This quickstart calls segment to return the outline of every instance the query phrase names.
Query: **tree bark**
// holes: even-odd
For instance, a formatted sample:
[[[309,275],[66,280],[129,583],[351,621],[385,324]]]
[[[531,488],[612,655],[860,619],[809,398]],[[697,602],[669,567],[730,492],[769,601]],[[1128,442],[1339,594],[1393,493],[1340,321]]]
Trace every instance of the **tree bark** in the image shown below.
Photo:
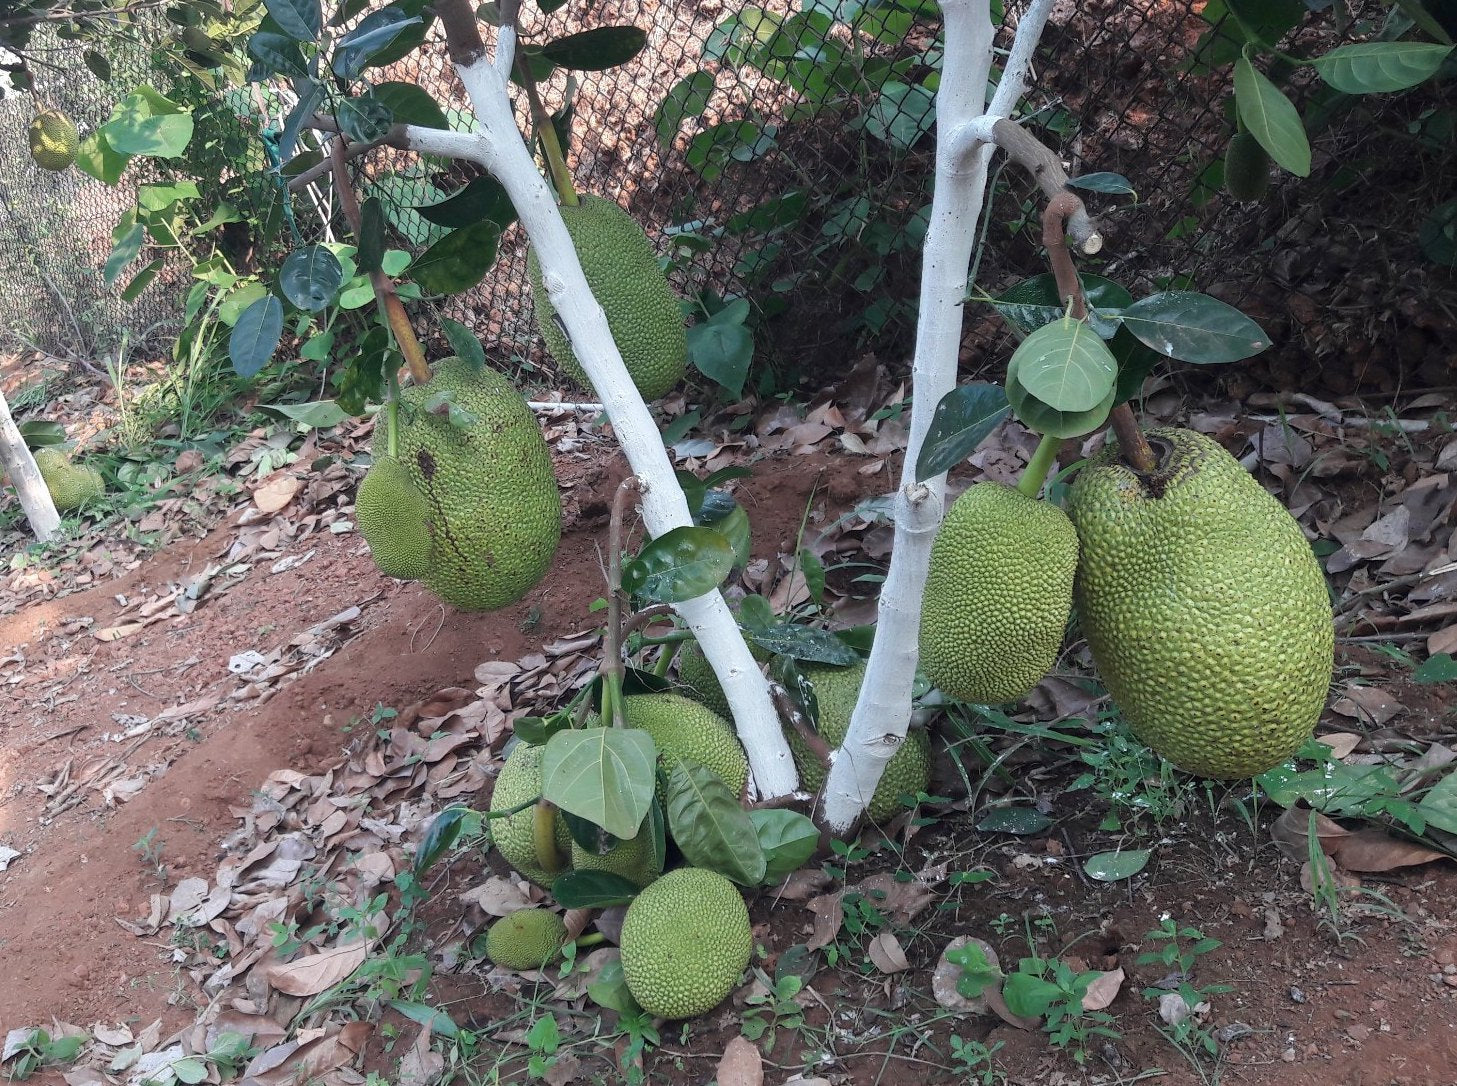
[[[0,391],[0,463],[9,475],[36,539],[41,542],[48,542],[57,535],[60,523],[60,517],[32,455],[12,417],[4,395]]]

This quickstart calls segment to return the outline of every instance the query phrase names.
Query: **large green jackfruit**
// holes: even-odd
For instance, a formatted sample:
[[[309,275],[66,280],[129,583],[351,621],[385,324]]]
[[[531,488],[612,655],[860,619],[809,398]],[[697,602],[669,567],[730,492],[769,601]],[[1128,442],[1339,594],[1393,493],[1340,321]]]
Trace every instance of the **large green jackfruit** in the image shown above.
[[[512,604],[538,583],[548,570],[561,534],[561,506],[548,448],[528,405],[504,376],[490,369],[477,370],[459,358],[437,362],[430,382],[401,391],[395,456],[423,501],[432,542],[429,559],[420,580],[444,601],[464,611],[489,611]],[[374,552],[419,557],[420,506],[411,499],[403,502],[393,518],[381,515],[375,528],[361,527]],[[377,461],[388,457],[387,438],[381,425],[372,450]]]
[[[657,254],[643,230],[629,214],[613,202],[585,193],[577,205],[561,205],[560,214],[575,246],[584,275],[602,309],[626,367],[643,399],[650,401],[665,395],[685,374],[688,344],[681,307],[659,264]],[[592,386],[556,320],[556,312],[544,287],[540,266],[533,248],[528,254],[528,272],[538,328],[552,357],[586,388]]]
[[[1139,739],[1181,769],[1210,778],[1242,778],[1258,774],[1288,759],[1309,736],[1324,706],[1333,665],[1333,621],[1324,575],[1301,529],[1286,509],[1214,440],[1187,429],[1163,428],[1147,432],[1159,462],[1151,475],[1143,476],[1118,460],[1116,446],[1105,449],[1080,472],[1069,493],[1068,511],[1078,531],[1082,552],[1075,595],[1079,619],[1106,687]]]
[[[662,768],[670,775],[680,758],[686,758],[714,771],[736,795],[741,794],[747,781],[748,767],[746,756],[731,724],[704,706],[688,698],[671,693],[629,695],[623,699],[623,716],[627,727],[643,729],[654,739]],[[659,799],[666,803],[666,798],[660,789]]]
[[[432,566],[433,542],[430,526],[431,514],[423,496],[411,481],[408,471],[394,457],[382,456],[376,459],[360,484],[356,497],[355,517],[359,530],[371,547],[371,554],[380,571],[397,578],[415,580],[424,577]]]
[[[31,156],[37,165],[49,171],[62,171],[74,164],[79,144],[79,136],[76,124],[65,114],[55,109],[47,109],[35,116],[28,127],[28,137]]]
[[[952,505],[933,545],[924,595],[920,639],[921,664],[929,680],[951,697],[977,704],[999,704],[1021,699],[1044,677],[1057,658],[1069,616],[1078,554],[1078,538],[1065,512],[1001,483],[985,482],[972,485]]]
[[[559,811],[555,816],[553,840],[562,866],[560,870],[548,871],[538,859],[534,836],[535,807],[531,806],[507,817],[490,820],[492,839],[502,856],[510,866],[531,881],[548,889],[554,879],[570,867],[573,838]],[[541,768],[543,747],[518,742],[508,755],[497,777],[488,808],[492,812],[509,810],[541,795]]]
[[[36,450],[33,454],[36,465],[58,512],[69,512],[103,496],[105,489],[103,478],[95,467],[73,464],[62,450],[49,446]]]
[[[818,718],[818,732],[832,752],[838,748],[847,733],[866,671],[864,662],[847,667],[824,665],[801,665],[800,672],[814,684]],[[923,729],[912,729],[888,763],[866,812],[871,821],[883,823],[902,810],[901,795],[925,791],[929,784],[931,764],[930,743]],[[823,787],[827,774],[823,764],[794,729],[788,728],[786,737],[799,772],[801,789],[816,793]]]

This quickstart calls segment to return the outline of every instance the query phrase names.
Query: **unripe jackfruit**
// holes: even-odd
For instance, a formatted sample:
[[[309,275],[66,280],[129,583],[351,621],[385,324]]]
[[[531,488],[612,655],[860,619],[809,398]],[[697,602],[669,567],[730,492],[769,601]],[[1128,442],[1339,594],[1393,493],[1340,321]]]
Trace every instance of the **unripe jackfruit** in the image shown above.
[[[548,871],[538,859],[534,836],[535,808],[533,804],[508,817],[489,820],[492,838],[498,850],[509,865],[529,880],[548,889],[553,880],[570,867],[572,840],[566,822],[558,811],[555,816],[553,839],[561,866],[560,870]],[[491,812],[509,810],[540,796],[542,787],[541,768],[543,747],[518,742],[508,755],[498,775],[489,806]]]
[[[1069,493],[1068,508],[1083,548],[1075,589],[1078,614],[1100,675],[1138,738],[1182,770],[1212,778],[1243,778],[1262,773],[1290,757],[1309,736],[1324,706],[1333,665],[1333,620],[1324,575],[1302,531],[1286,509],[1216,442],[1189,429],[1163,428],[1147,432],[1160,462],[1147,477],[1118,460],[1116,446],[1104,450],[1079,473]]]
[[[920,638],[921,663],[928,679],[951,697],[978,704],[999,704],[1023,698],[1046,674],[1057,658],[1071,608],[1074,575],[1078,560],[1078,540],[1072,524],[1061,509],[1000,483],[984,482],[972,486],[954,502],[933,544],[924,596]]]
[[[1261,199],[1268,190],[1270,158],[1268,153],[1251,132],[1242,128],[1231,137],[1226,152],[1224,170],[1225,187],[1230,196],[1241,201],[1251,202]]]
[[[584,848],[573,839],[571,853],[573,871],[602,871],[619,875],[641,888],[647,886],[662,874],[662,859],[656,855],[655,836],[645,822],[633,838],[620,840],[609,852],[603,854]]]
[[[706,869],[682,868],[669,872],[642,891],[630,904],[623,922],[620,941],[622,970],[630,993],[646,1012],[668,1019],[684,1019],[704,1014],[720,1003],[733,988],[751,958],[753,939],[747,908],[738,889],[724,876]]]
[[[47,109],[35,116],[29,126],[28,133],[30,152],[35,163],[42,168],[51,171],[62,171],[74,164],[79,144],[79,136],[75,123],[65,114],[55,109]]]
[[[573,242],[586,279],[602,309],[626,367],[643,399],[652,401],[666,394],[685,374],[688,344],[681,307],[659,264],[651,242],[636,221],[618,205],[600,197],[584,194],[577,205],[561,205],[560,214]],[[592,386],[556,320],[556,311],[545,289],[540,266],[534,248],[528,254],[528,272],[538,328],[552,357],[586,389]]]
[[[416,489],[404,467],[394,458],[383,456],[375,461],[361,482],[356,496],[355,515],[358,528],[370,546],[373,559],[380,570],[391,577],[414,580],[424,577],[431,566],[433,545],[429,522],[430,511],[422,494]]]
[[[493,963],[501,967],[514,970],[540,969],[560,959],[567,932],[563,919],[556,913],[544,908],[527,908],[514,911],[494,922],[488,929],[486,939],[486,954]]]
[[[623,699],[623,716],[627,727],[643,729],[652,737],[659,753],[659,762],[669,775],[682,757],[714,770],[735,795],[742,793],[747,780],[748,766],[745,754],[732,726],[721,717],[691,699],[671,693],[629,695]],[[658,797],[667,804],[661,788]]]
[[[104,495],[105,489],[103,478],[95,467],[73,464],[62,450],[54,447],[44,447],[34,452],[34,460],[58,512],[70,512]]]

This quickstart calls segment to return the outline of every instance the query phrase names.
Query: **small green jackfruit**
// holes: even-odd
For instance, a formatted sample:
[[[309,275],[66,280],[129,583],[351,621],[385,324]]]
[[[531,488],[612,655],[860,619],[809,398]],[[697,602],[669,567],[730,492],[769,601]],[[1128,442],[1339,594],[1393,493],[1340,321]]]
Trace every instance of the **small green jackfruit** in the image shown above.
[[[730,992],[750,960],[753,941],[748,911],[739,890],[726,877],[707,869],[679,868],[665,874],[642,891],[630,904],[623,922],[620,943],[622,969],[629,991],[645,1012],[673,1020],[698,1016],[716,1007]]]
[[[726,720],[691,699],[671,693],[629,695],[623,699],[623,715],[626,726],[644,730],[654,739],[663,769],[670,775],[680,758],[687,758],[716,772],[734,794],[741,794],[747,781],[748,767],[746,756],[733,728]],[[660,799],[667,802],[660,789]]]
[[[1076,588],[1078,615],[1099,673],[1139,739],[1179,768],[1203,776],[1234,779],[1254,776],[1287,760],[1308,738],[1324,707],[1333,666],[1333,622],[1327,587],[1318,561],[1296,520],[1219,443],[1186,429],[1162,428],[1147,431],[1159,463],[1148,477],[1121,463],[1112,444],[1083,467],[1069,493],[1068,508],[1083,548]]]
[[[70,512],[93,500],[101,498],[105,492],[104,480],[98,470],[91,466],[73,464],[62,450],[48,446],[37,450],[33,454],[36,465],[58,512]]]
[[[645,823],[633,838],[620,840],[609,852],[602,854],[584,848],[573,839],[571,850],[573,871],[602,871],[619,875],[641,888],[652,882],[662,874],[662,858],[657,856],[654,836]]]
[[[62,171],[74,164],[79,144],[79,135],[76,125],[65,113],[49,108],[36,115],[29,125],[28,132],[30,152],[35,163],[42,168],[51,171]]]
[[[845,739],[866,671],[866,664],[862,662],[848,667],[825,665],[800,665],[801,674],[814,685],[818,717],[818,733],[833,752]],[[872,822],[885,822],[904,809],[899,797],[927,790],[930,781],[931,755],[928,737],[922,729],[912,729],[887,765],[866,812]],[[816,793],[823,787],[827,774],[823,764],[794,729],[788,728],[786,738],[798,770],[802,789]]]
[[[544,908],[518,909],[495,921],[488,929],[486,937],[486,955],[493,963],[506,969],[519,970],[538,969],[553,964],[561,958],[567,932],[563,919],[556,913]]]
[[[577,205],[561,205],[560,214],[573,242],[587,282],[602,309],[626,367],[643,399],[651,401],[662,397],[684,377],[687,359],[687,338],[681,307],[659,264],[657,254],[642,228],[628,213],[611,201],[584,193]],[[537,324],[550,354],[586,389],[592,386],[556,320],[556,311],[545,289],[540,266],[534,248],[528,252],[528,270]]]
[[[493,840],[498,850],[509,865],[529,880],[547,889],[555,878],[570,867],[572,841],[569,830],[560,812],[556,812],[553,837],[561,866],[560,870],[548,871],[538,859],[534,833],[536,807],[531,806],[505,818],[491,819],[490,824]],[[505,811],[540,796],[542,784],[541,773],[543,747],[517,742],[508,755],[497,777],[488,808],[492,812]]]
[[[1071,521],[1061,509],[1000,483],[984,482],[973,485],[954,502],[933,544],[923,600],[920,646],[922,666],[929,680],[948,695],[966,702],[992,705],[1015,701],[1027,694],[1046,674],[1057,658],[1070,612],[1074,577],[1078,560],[1078,540]]]
[[[361,482],[356,496],[355,517],[360,532],[368,543],[375,563],[382,572],[396,578],[416,580],[425,576],[432,564],[433,542],[430,527],[430,511],[423,496],[414,486],[406,469],[394,458],[382,456],[373,463]]]
[[[1226,190],[1230,196],[1240,201],[1251,202],[1260,200],[1268,190],[1269,178],[1270,156],[1252,133],[1245,129],[1240,129],[1231,138],[1226,150],[1224,169],[1224,181]]]

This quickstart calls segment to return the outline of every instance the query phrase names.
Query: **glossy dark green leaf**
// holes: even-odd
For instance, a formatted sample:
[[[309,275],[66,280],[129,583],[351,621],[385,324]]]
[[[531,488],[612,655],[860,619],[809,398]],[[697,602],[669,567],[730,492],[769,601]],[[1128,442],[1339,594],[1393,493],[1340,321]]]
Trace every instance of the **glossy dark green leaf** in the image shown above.
[[[1457,834],[1457,773],[1448,772],[1418,802],[1417,807],[1420,814],[1428,824],[1450,834]]]
[[[283,326],[283,305],[279,298],[270,294],[257,299],[244,310],[233,327],[229,341],[229,356],[236,373],[246,378],[256,375],[270,360],[280,340]]]
[[[621,65],[633,59],[646,45],[646,33],[633,25],[599,27],[569,35],[545,44],[540,54],[552,63],[563,68],[582,71],[600,71]]]
[[[641,1017],[643,1012],[628,989],[619,959],[613,958],[607,962],[587,988],[587,995],[598,1005],[626,1017]]]
[[[1271,343],[1257,324],[1232,306],[1206,295],[1184,291],[1167,291],[1140,299],[1123,312],[1123,324],[1137,338],[1152,349],[1166,356],[1196,364],[1228,363],[1248,358],[1268,348]]]
[[[307,69],[298,43],[284,34],[259,29],[250,38],[247,47],[248,55],[268,73],[289,78],[304,78],[307,74]]]
[[[105,82],[110,80],[112,75],[112,67],[110,61],[102,54],[94,50],[88,49],[83,52],[83,64],[99,79]]]
[[[757,809],[749,813],[764,855],[766,867],[762,882],[774,886],[809,861],[818,846],[819,834],[813,822],[803,814],[785,809]]]
[[[287,418],[307,429],[329,429],[349,419],[350,415],[346,412],[333,400],[321,400],[297,404],[282,404],[260,405],[260,410]]]
[[[294,106],[286,116],[278,140],[277,151],[281,161],[286,162],[292,158],[300,135],[316,111],[326,100],[326,90],[322,85],[309,79],[300,79],[295,81],[295,89],[298,97]]]
[[[744,886],[753,886],[764,880],[766,861],[754,824],[736,796],[715,772],[686,758],[680,758],[669,776],[667,788],[667,821],[672,837],[691,866],[713,870]]]
[[[381,269],[385,251],[387,219],[382,201],[376,196],[371,196],[361,204],[360,235],[357,239],[357,250],[355,256],[356,272],[365,276]]]
[[[1327,84],[1347,94],[1363,94],[1400,91],[1417,85],[1434,75],[1453,50],[1453,46],[1415,41],[1387,41],[1342,45],[1312,60],[1313,65]]]
[[[1017,366],[1017,380],[1025,391],[1049,408],[1062,412],[1084,412],[1095,408],[1113,391],[1117,374],[1117,363],[1102,340],[1087,322],[1065,317],[1034,330],[1017,348],[1011,361]]]
[[[1021,835],[1034,835],[1042,832],[1052,825],[1052,819],[1035,808],[1008,806],[994,808],[986,813],[978,823],[976,828],[980,831]]]
[[[317,40],[322,28],[322,16],[320,0],[264,0],[264,6],[273,20],[286,35],[299,42],[312,42]]]
[[[598,909],[629,903],[639,891],[637,886],[626,878],[606,871],[585,870],[567,872],[553,880],[551,890],[553,898],[564,908],[573,909],[577,908]]]
[[[829,631],[803,625],[779,621],[763,625],[745,625],[745,633],[754,644],[767,651],[795,660],[844,666],[859,662],[860,656],[844,640]]]
[[[659,141],[665,146],[671,146],[684,120],[701,116],[706,108],[715,86],[715,81],[711,72],[697,71],[682,79],[671,88],[655,113],[654,122]]]
[[[1241,56],[1235,66],[1234,80],[1236,103],[1240,120],[1276,163],[1289,172],[1301,177],[1308,176],[1311,164],[1311,153],[1308,138],[1298,112],[1290,101],[1269,78],[1259,71],[1246,56]]]
[[[922,85],[891,81],[882,85],[865,119],[865,127],[871,134],[902,151],[908,150],[935,127],[935,94]]]
[[[122,300],[129,303],[135,301],[155,279],[165,265],[165,259],[158,257],[140,269],[121,292],[120,296]]]
[[[421,17],[408,15],[400,6],[392,5],[371,13],[339,41],[334,51],[332,62],[333,71],[340,79],[353,80],[367,67],[376,62],[406,29],[423,23]]]
[[[1088,857],[1083,864],[1085,873],[1091,878],[1097,881],[1108,882],[1121,881],[1137,874],[1145,868],[1151,855],[1151,849],[1135,849],[1101,852]]]
[[[798,557],[799,567],[812,600],[818,605],[823,603],[826,573],[824,565],[818,557],[807,548],[801,548]]]
[[[442,330],[451,348],[452,354],[464,360],[475,370],[483,369],[486,363],[484,350],[475,332],[461,323],[448,318],[441,318]]]
[[[493,222],[483,221],[470,226],[454,230],[436,242],[411,265],[410,276],[425,291],[437,294],[451,294],[466,290],[481,282],[495,262],[501,229]]]
[[[589,820],[620,838],[635,835],[653,798],[656,783],[655,770],[657,751],[650,735],[638,729],[612,728],[561,731],[551,736],[542,751],[542,796],[563,810]]]
[[[372,92],[374,98],[388,107],[397,122],[429,128],[448,130],[450,125],[440,106],[430,94],[418,85],[403,82],[387,81],[375,85]]]
[[[1093,172],[1069,179],[1067,187],[1105,194],[1122,195],[1136,195],[1135,190],[1129,180],[1121,174],[1110,172]]]
[[[735,399],[740,399],[753,357],[754,347],[752,334],[744,324],[730,319],[719,319],[717,313],[714,318],[686,329],[690,361],[701,372],[723,388]]]
[[[64,444],[68,436],[63,424],[45,420],[29,420],[18,424],[18,429],[28,449],[35,449],[52,445]]]
[[[977,382],[955,388],[944,396],[937,405],[917,459],[916,476],[919,482],[943,473],[967,457],[1011,412],[1005,392],[1000,386],[982,382]]]
[[[542,746],[557,732],[569,729],[571,725],[570,713],[562,711],[545,718],[539,717],[521,717],[512,722],[512,730],[518,739],[531,745]]]
[[[1064,316],[1068,309],[1059,296],[1054,276],[1043,273],[1016,284],[991,303],[1000,315],[1025,335]],[[1118,283],[1095,274],[1081,274],[1079,278],[1089,310],[1089,323],[1100,336],[1106,339],[1115,335],[1119,325],[1118,313],[1133,302],[1132,295]]]
[[[415,207],[422,217],[433,224],[452,229],[457,229],[488,221],[503,229],[517,218],[514,208],[501,183],[488,175],[481,175],[473,179],[446,199],[439,202]]]
[[[1008,365],[1006,392],[1013,412],[1025,425],[1041,434],[1063,438],[1077,437],[1090,432],[1104,423],[1114,403],[1117,385],[1110,385],[1105,399],[1093,408],[1086,411],[1060,411],[1045,404],[1029,393],[1018,381],[1018,360],[1015,355]]]
[[[355,143],[372,143],[382,139],[388,134],[395,120],[393,113],[388,105],[368,94],[340,100],[336,109],[336,117],[345,136]]]
[[[464,821],[475,814],[470,808],[463,806],[451,806],[442,811],[429,825],[415,853],[414,871],[417,876],[431,868],[444,852],[453,847],[460,834]]]
[[[1127,328],[1122,326],[1108,343],[1109,348],[1119,366],[1118,380],[1115,392],[1115,403],[1122,403],[1139,395],[1145,381],[1155,368],[1165,357],[1138,340]]]
[[[296,249],[285,260],[279,273],[279,288],[287,299],[298,308],[310,312],[318,312],[330,304],[336,297],[342,283],[343,269],[339,259],[325,245],[315,244]]]
[[[103,268],[103,281],[109,286],[113,285],[126,267],[138,256],[145,241],[146,231],[142,223],[134,223],[117,237]]]
[[[733,547],[719,532],[699,526],[686,526],[673,529],[648,543],[622,571],[622,588],[632,595],[652,602],[678,603],[704,595],[716,589],[732,570],[735,558]]]

